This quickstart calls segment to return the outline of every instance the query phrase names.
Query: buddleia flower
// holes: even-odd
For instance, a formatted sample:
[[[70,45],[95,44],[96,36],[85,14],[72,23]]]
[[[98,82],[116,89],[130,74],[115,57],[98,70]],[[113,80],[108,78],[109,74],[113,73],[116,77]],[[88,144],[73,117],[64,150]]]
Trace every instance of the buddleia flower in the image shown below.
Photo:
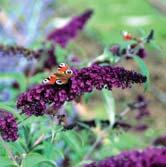
[[[36,53],[33,51],[29,49],[23,47],[17,46],[4,45],[0,45],[0,71],[1,73],[6,72],[22,72],[29,71],[29,72],[33,70],[34,69],[37,62],[35,58],[36,57]]]
[[[136,110],[136,114],[135,118],[139,120],[150,115],[150,113],[148,109],[148,102],[144,96],[140,95],[138,95],[134,101],[133,103],[128,104],[128,105],[132,110]]]
[[[13,115],[13,114],[3,109],[0,109],[0,134],[2,137],[4,141],[16,141],[18,137],[18,129],[16,119]]]
[[[118,155],[106,158],[106,159],[100,161],[85,165],[84,167],[165,167],[166,165],[166,148],[157,148],[153,147],[155,148],[148,148],[142,151],[138,150],[125,151],[121,153]]]
[[[124,58],[129,59],[134,58],[132,57],[136,55],[143,59],[147,57],[147,52],[145,48],[144,47],[136,48],[136,45],[135,44],[129,45],[130,46],[123,48],[124,47],[120,47],[122,46],[118,44],[113,44],[115,45],[112,45],[110,49],[111,53],[115,56],[122,57],[126,57]]]
[[[53,30],[53,31],[48,34],[47,39],[54,42],[55,44],[59,44],[62,47],[66,47],[67,43],[72,39],[75,38],[79,31],[83,29],[86,23],[89,19],[91,16],[93,12],[92,10],[86,10],[86,11],[81,14],[81,15],[73,17],[69,23],[63,27],[58,29]]]
[[[6,73],[10,72],[19,73],[23,73],[27,75],[27,76],[36,74],[37,72],[42,71],[45,69],[49,69],[49,70],[53,68],[58,64],[56,59],[55,50],[54,46],[49,47],[51,48],[46,48],[44,47],[37,50],[34,50],[26,48],[20,46],[0,45],[0,72],[2,73],[6,72]]]
[[[166,135],[162,135],[164,136],[157,137],[154,141],[153,144],[156,146],[160,145],[161,146],[165,146],[166,148]]]
[[[91,92],[95,90],[101,90],[104,88],[110,90],[114,88],[120,88],[122,89],[129,88],[135,83],[139,84],[142,83],[146,82],[146,77],[136,72],[127,70],[121,67],[102,66],[98,65],[93,65],[89,67],[85,67],[81,69],[74,69],[73,67],[73,75],[70,79],[67,84],[63,85],[57,85],[41,84],[37,85],[25,92],[21,94],[18,98],[17,103],[17,107],[23,110],[22,111],[22,112],[27,114],[28,115],[34,115],[39,116],[45,114],[45,111],[49,105],[53,106],[55,110],[56,109],[59,109],[65,102],[74,100],[85,93],[87,93]]]

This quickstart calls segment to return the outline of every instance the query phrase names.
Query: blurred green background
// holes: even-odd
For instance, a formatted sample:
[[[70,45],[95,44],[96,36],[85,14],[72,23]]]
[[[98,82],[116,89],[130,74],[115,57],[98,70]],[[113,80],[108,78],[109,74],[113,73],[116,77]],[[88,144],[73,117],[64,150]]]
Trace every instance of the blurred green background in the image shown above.
[[[156,36],[156,40],[163,46],[164,49],[166,32],[164,30],[164,26],[166,23],[165,13],[163,13],[157,9],[156,10],[155,4],[152,5],[151,1],[145,0],[104,0],[103,1],[97,0],[96,1],[82,0],[77,1],[75,0],[71,1],[69,0],[65,0],[61,2],[63,8],[67,9],[71,9],[71,11],[79,11],[83,10],[87,8],[91,8],[94,9],[95,13],[89,24],[89,28],[92,33],[96,33],[96,36],[99,37],[100,41],[105,44],[117,42],[120,38],[119,33],[123,30],[127,30],[133,32],[138,31],[142,31],[142,29],[145,31],[149,31],[149,29],[155,29]],[[161,5],[166,3],[166,2],[162,1],[160,3]],[[160,1],[156,1],[157,4]]]

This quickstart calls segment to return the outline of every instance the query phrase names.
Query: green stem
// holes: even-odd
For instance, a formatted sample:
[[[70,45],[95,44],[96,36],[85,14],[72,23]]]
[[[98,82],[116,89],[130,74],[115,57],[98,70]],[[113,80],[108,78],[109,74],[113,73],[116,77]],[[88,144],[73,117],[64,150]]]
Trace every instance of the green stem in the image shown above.
[[[19,166],[12,152],[7,143],[4,142],[0,134],[0,140],[3,146],[8,154],[9,158],[13,161],[16,166]]]
[[[105,90],[102,91],[103,96],[106,103],[105,107],[110,121],[110,126],[112,127],[114,125],[115,121],[115,101],[111,91],[109,91],[105,89]]]

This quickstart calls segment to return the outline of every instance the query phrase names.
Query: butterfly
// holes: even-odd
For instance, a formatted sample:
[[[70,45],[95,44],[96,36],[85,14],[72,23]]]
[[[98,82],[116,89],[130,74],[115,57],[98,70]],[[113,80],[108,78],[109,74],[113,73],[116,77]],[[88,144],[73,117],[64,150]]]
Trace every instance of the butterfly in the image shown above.
[[[123,31],[122,34],[123,38],[125,41],[129,41],[133,39],[133,38],[132,34],[128,33],[127,31]]]
[[[60,63],[58,67],[56,72],[48,77],[48,78],[45,79],[41,82],[44,84],[55,85],[53,84],[62,85],[68,83],[68,80],[72,77],[73,73],[73,72],[68,65],[64,63]]]
[[[127,41],[131,41],[132,40],[137,42],[137,44],[144,42],[142,41],[144,40],[139,37],[137,37],[131,34],[126,31],[123,31],[122,34],[124,40]]]

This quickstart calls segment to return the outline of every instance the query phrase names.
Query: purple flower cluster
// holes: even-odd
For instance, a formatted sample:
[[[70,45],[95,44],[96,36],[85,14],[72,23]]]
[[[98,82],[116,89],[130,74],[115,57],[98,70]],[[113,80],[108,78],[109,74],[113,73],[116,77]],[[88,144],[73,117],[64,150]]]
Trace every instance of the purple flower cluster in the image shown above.
[[[134,125],[127,121],[127,122],[123,120],[122,120],[115,122],[114,127],[119,127],[125,130],[132,130],[140,132],[144,131],[148,129],[148,125],[142,122],[139,121],[144,119],[143,118],[150,115],[150,113],[148,109],[148,102],[145,98],[144,96],[140,95],[138,95],[134,101],[135,102],[133,102],[127,105],[129,106],[131,110],[136,110],[135,115],[136,122],[135,125]],[[121,119],[123,119],[122,117]]]
[[[142,151],[133,150],[131,151],[125,151],[116,156],[113,156],[105,159],[98,162],[95,162],[88,165],[85,165],[85,167],[166,167],[166,148],[157,148],[153,147],[155,148],[148,148]]]
[[[148,125],[146,124],[138,124],[134,126],[133,129],[134,130],[140,132],[142,132],[148,129]]]
[[[56,47],[52,46],[49,48],[44,48],[44,47],[35,51],[36,50],[33,50],[26,48],[20,46],[0,45],[0,72],[16,72],[25,73],[27,76],[35,74],[41,71],[43,71],[43,69],[50,69],[54,67],[58,64],[57,61],[55,53],[55,48]]]
[[[123,121],[119,121],[115,122],[115,123],[113,127],[114,128],[120,128],[126,131],[131,130],[135,131],[140,132],[144,131],[148,129],[148,126],[146,124],[142,124],[142,122],[140,125],[140,123],[136,125],[133,125],[127,122]]]
[[[140,56],[139,57],[143,59],[147,57],[147,53],[145,49],[146,48],[141,48],[137,51],[136,55]]]
[[[146,58],[147,54],[146,50],[144,49],[146,48],[140,47],[136,52],[136,44],[131,45],[127,48],[120,48],[122,47],[118,44],[114,44],[110,49],[110,50],[114,56],[122,57],[126,57],[124,58],[129,59],[136,55],[143,59]]]
[[[131,58],[136,55],[143,59],[146,58],[147,54],[147,53],[144,47],[142,46],[138,48],[136,47],[138,47],[137,44],[132,44],[127,47],[129,48],[125,48],[124,53],[125,53],[125,57],[130,59]]]
[[[120,120],[121,121],[116,121],[114,124],[113,128],[121,128],[126,131],[132,129],[132,125],[127,122]]]
[[[37,56],[35,51],[19,46],[1,45],[0,46],[0,72],[24,72],[28,71],[29,73],[34,69],[37,62],[35,58]]]
[[[73,17],[71,21],[65,26],[61,28],[54,30],[49,34],[48,33],[47,39],[52,41],[60,45],[62,46],[60,47],[66,47],[67,43],[77,35],[78,31],[82,30],[84,26],[93,13],[92,10],[88,10],[86,11],[82,14],[78,16]]]
[[[38,57],[37,53],[33,50],[26,48],[25,48],[21,46],[16,46],[4,45],[0,45],[0,54],[4,56],[9,55],[13,56],[16,55],[20,54],[21,55],[25,55],[23,56],[29,58],[34,57]]]
[[[121,50],[120,45],[119,44],[115,44],[111,46],[110,51],[110,53],[111,51],[113,55],[116,56],[120,57],[123,53]]]
[[[18,97],[17,103],[17,107],[22,109],[22,112],[27,114],[28,115],[34,115],[39,116],[45,114],[46,114],[45,111],[48,107],[50,105],[54,107],[54,109],[59,109],[65,102],[66,101],[70,101],[74,100],[79,96],[85,93],[91,92],[95,89],[100,90],[104,88],[111,90],[112,90],[113,87],[125,89],[125,88],[129,88],[135,83],[142,83],[146,82],[146,77],[138,73],[131,71],[125,70],[124,68],[120,67],[103,66],[95,65],[91,65],[93,66],[83,68],[79,70],[77,69],[73,69],[74,74],[70,80],[69,80],[68,84],[59,86],[57,85],[48,85],[44,84],[38,85],[25,92]]]
[[[136,119],[140,120],[141,119],[145,117],[150,115],[150,113],[148,109],[148,101],[143,97],[145,96],[139,95],[138,95],[136,99],[133,103],[129,104],[129,107],[132,109],[136,109],[138,111],[136,115]]]
[[[12,113],[10,113],[2,109],[0,109],[0,133],[3,139],[3,140],[8,141],[16,141],[18,137],[18,129],[16,120]]]
[[[166,134],[165,136],[161,136],[155,139],[153,143],[155,145],[161,145],[166,147]]]

